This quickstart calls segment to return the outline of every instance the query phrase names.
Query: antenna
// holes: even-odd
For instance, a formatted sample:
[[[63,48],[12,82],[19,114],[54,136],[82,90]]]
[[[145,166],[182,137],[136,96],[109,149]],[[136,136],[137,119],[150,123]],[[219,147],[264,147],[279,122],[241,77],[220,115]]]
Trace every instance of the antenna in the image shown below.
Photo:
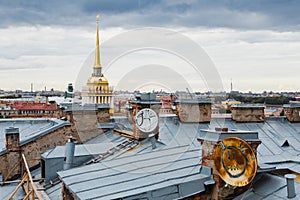
[[[186,88],[187,91],[191,98],[192,100],[193,98],[193,96],[188,88]]]
[[[233,86],[232,77],[231,80],[231,91],[230,89],[231,93],[233,90]]]

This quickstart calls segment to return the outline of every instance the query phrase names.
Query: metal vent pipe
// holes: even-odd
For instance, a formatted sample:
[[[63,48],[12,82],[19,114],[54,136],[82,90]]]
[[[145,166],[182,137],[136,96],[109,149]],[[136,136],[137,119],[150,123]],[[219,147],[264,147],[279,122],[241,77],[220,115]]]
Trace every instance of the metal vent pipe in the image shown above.
[[[153,134],[149,134],[149,136],[148,136],[150,140],[152,147],[152,149],[156,149],[156,141],[155,134],[151,133]]]
[[[296,196],[295,189],[294,180],[296,177],[296,175],[292,174],[286,174],[285,176],[287,183],[287,197],[290,198],[294,198]]]
[[[74,155],[75,147],[74,138],[70,137],[69,139],[68,137],[68,140],[66,144],[65,150],[64,167],[63,169],[66,170],[70,169],[71,167],[72,169]]]

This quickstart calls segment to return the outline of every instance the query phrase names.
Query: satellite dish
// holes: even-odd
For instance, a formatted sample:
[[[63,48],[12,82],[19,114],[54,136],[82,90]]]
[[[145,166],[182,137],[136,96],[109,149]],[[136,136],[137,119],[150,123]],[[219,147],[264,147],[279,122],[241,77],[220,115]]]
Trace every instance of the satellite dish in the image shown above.
[[[146,133],[150,133],[155,130],[158,125],[158,115],[153,110],[148,108],[143,108],[145,109],[140,110],[136,115],[135,119],[137,128],[141,131]]]
[[[232,186],[242,187],[247,185],[252,182],[256,174],[257,170],[257,160],[254,152],[251,146],[244,140],[240,138],[236,137],[227,137],[218,143],[217,147],[215,148],[214,157],[214,161],[216,169],[218,172],[220,177],[228,184]]]

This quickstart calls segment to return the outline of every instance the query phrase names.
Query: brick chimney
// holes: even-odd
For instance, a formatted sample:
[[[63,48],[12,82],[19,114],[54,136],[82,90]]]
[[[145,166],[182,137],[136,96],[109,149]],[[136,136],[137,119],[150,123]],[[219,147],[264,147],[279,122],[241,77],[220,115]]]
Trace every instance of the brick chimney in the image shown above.
[[[207,123],[211,121],[211,101],[198,100],[190,99],[177,99],[176,101],[175,99],[176,111],[180,121],[182,122],[195,123]]]
[[[263,105],[247,104],[241,104],[239,105],[232,105],[231,108],[232,116],[232,120],[236,121],[237,122],[264,122],[265,120],[264,111],[264,107]]]
[[[13,179],[15,175],[20,175],[21,173],[21,152],[20,141],[19,128],[10,127],[6,129],[5,128],[6,146],[6,153],[4,159],[4,163],[1,164],[1,171],[3,179],[4,180],[8,180]]]
[[[285,116],[287,117],[288,121],[293,122],[300,122],[300,103],[289,103],[291,104],[287,104],[283,105]]]
[[[156,95],[153,93],[141,93],[143,94],[138,94],[136,95],[136,99],[130,102],[131,104],[131,108],[128,112],[132,112],[128,115],[132,118],[128,120],[133,122],[133,134],[136,140],[137,139],[138,140],[148,138],[149,133],[145,133],[138,129],[138,128],[136,125],[136,121],[135,117],[139,111],[145,108],[149,108],[153,110],[157,115],[159,115],[159,111],[161,107],[161,101],[156,99]],[[154,131],[153,130],[153,134],[155,135],[155,138],[158,138],[159,132],[159,124]]]
[[[214,130],[201,130],[198,139],[202,146],[202,165],[212,168],[213,175],[215,182],[215,184],[212,190],[211,199],[225,199],[230,198],[244,192],[250,188],[251,184],[245,186],[239,187],[232,187],[222,179],[217,169],[215,161],[215,156],[216,148],[219,148],[218,143],[226,138],[233,137],[240,138],[247,142],[251,146],[253,150],[255,155],[257,155],[257,148],[261,142],[258,138],[258,132],[250,131],[236,131],[228,130],[228,128],[217,128]]]

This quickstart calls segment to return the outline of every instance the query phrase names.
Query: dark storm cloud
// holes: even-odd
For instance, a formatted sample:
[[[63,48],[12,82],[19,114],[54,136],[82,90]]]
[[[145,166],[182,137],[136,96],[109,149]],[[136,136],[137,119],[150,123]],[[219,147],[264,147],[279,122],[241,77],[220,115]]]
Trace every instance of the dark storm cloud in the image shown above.
[[[26,24],[35,25],[63,25],[78,26],[91,25],[83,23],[88,21],[92,23],[90,19],[99,13],[106,17],[103,23],[104,27],[115,26],[119,27],[126,26],[175,26],[196,27],[200,26],[211,27],[223,27],[247,29],[298,29],[300,22],[300,14],[299,9],[300,5],[300,1],[294,0],[249,0],[245,1],[231,0],[207,1],[201,0],[179,0],[175,1],[159,0],[91,0],[87,1],[81,0],[68,0],[64,1],[58,0],[47,1],[35,0],[25,1],[27,0],[5,1],[0,1],[0,13],[1,21],[0,26],[4,27],[12,25]]]

